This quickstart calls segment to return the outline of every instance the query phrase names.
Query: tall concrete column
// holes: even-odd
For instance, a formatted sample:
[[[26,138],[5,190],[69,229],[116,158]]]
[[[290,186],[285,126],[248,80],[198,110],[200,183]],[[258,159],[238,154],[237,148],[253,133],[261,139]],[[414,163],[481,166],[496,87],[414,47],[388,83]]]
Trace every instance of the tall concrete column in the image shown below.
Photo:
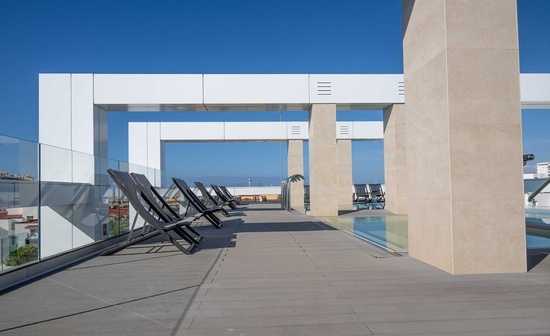
[[[415,199],[409,208],[409,251],[411,256],[454,274],[526,272],[526,249],[521,156],[522,152],[517,15],[516,0],[403,0],[404,32],[404,59],[407,117],[407,164],[409,175],[408,187]]]
[[[287,162],[288,160],[288,176],[292,175],[297,174],[303,175],[304,171],[303,158],[303,140],[289,140],[288,143]],[[303,211],[304,207],[304,184],[302,180],[292,183],[291,182],[290,191],[291,191],[290,198],[290,202],[291,208],[299,211]]]
[[[336,140],[336,104],[312,104],[309,113],[309,168],[310,190],[310,214],[314,216],[338,216],[338,211],[337,147]]]
[[[337,140],[338,170],[338,205],[344,209],[350,208],[353,206],[352,187],[353,182],[352,179],[352,144],[351,140],[346,139]]]
[[[407,214],[407,201],[409,190],[407,186],[407,180],[408,176],[406,154],[406,113],[404,104],[396,104],[384,109],[383,113],[384,123],[384,159],[385,181],[385,190],[386,196],[385,209],[397,214]]]

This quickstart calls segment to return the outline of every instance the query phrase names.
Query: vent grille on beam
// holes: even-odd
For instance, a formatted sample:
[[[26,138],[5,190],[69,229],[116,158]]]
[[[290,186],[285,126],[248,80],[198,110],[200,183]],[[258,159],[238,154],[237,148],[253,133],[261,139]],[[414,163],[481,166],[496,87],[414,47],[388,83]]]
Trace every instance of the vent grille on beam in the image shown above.
[[[332,92],[332,82],[330,81],[317,81],[317,95],[320,96],[331,96]]]
[[[339,133],[342,135],[349,135],[349,126],[347,125],[341,125],[339,130]]]
[[[300,135],[301,133],[301,126],[297,125],[292,125],[291,128],[291,134],[294,135]]]
[[[405,92],[404,82],[400,82],[402,81],[398,82],[398,95],[404,96]]]

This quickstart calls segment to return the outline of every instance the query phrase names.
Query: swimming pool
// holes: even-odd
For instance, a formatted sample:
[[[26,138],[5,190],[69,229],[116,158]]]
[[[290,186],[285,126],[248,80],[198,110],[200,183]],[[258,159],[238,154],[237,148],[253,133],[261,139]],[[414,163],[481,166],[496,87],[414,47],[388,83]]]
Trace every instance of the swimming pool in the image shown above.
[[[526,207],[525,212],[525,214],[526,222],[541,223],[545,223],[550,225],[550,207]]]
[[[375,245],[393,252],[408,252],[408,235],[407,216],[388,215],[384,216],[379,216],[373,215],[362,217],[339,217],[336,222],[329,223],[338,228],[354,235]],[[525,216],[527,223],[541,223],[535,227],[528,226],[526,229],[526,241],[528,249],[550,249],[550,208],[527,208]],[[549,228],[545,229],[546,224]]]

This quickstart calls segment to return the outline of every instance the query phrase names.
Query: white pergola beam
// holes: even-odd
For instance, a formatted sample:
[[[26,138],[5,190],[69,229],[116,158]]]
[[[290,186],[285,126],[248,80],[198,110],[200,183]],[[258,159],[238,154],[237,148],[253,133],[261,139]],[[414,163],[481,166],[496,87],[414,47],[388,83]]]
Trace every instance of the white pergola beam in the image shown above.
[[[94,74],[94,104],[101,106],[107,110],[136,111],[161,111],[170,109],[179,110],[191,110],[204,111],[203,92],[203,75],[165,74]]]
[[[521,104],[523,109],[550,109],[550,74],[520,74],[521,92]]]
[[[381,109],[391,105],[405,103],[405,94],[402,74],[369,75],[365,74],[335,75],[320,74],[276,75],[130,74],[39,74],[39,143],[98,156],[106,156],[106,111],[197,111],[230,110],[242,111],[249,110],[307,110],[311,104],[336,104],[338,110]],[[521,74],[521,94],[522,108],[550,108],[550,74]],[[198,140],[209,139],[216,130],[206,129],[189,130]],[[356,124],[351,133],[361,132],[363,126]],[[351,137],[349,129],[347,134],[339,133],[342,139]]]
[[[309,140],[309,127],[308,122],[159,122],[130,122],[129,127],[129,163],[160,170],[163,165],[162,148],[164,142],[205,142],[209,141],[216,142],[258,142],[301,140]],[[364,140],[383,140],[383,122],[373,121],[366,122],[337,122],[335,130],[337,139]]]

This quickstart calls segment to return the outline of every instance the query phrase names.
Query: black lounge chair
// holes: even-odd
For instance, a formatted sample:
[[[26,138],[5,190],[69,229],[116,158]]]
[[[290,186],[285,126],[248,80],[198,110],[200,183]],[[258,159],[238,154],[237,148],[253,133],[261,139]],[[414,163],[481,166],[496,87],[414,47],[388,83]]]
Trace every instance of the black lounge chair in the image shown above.
[[[233,209],[235,209],[237,208],[235,200],[231,199],[226,195],[222,192],[222,191],[217,185],[213,184],[211,184],[211,186],[214,191],[221,201],[226,202],[227,202],[227,205]]]
[[[226,186],[219,186],[220,190],[226,194],[229,198],[229,199],[234,200],[236,204],[240,204],[240,198],[233,196],[229,191]]]
[[[223,201],[218,202],[208,191],[201,182],[199,182],[195,181],[194,183],[201,193],[205,201],[205,205],[210,209],[218,208],[219,207],[223,215],[230,218],[230,214],[222,207],[225,205],[229,206],[227,202],[221,202]]]
[[[372,200],[378,202],[385,202],[385,194],[382,188],[381,184],[369,184],[370,192]]]
[[[354,188],[355,192],[354,202],[370,202],[371,200],[371,196],[369,192],[368,188],[366,184],[354,184]]]
[[[177,219],[182,219],[182,216],[175,211],[165,200],[152,185],[144,174],[130,173],[131,176],[140,190],[144,199],[147,199],[146,203],[151,205],[151,209],[156,213],[158,217],[168,223]],[[194,240],[197,245],[203,237],[194,229],[190,225],[186,225],[185,228],[198,237],[194,238]]]
[[[221,220],[213,213],[222,210],[221,206],[214,208],[207,208],[189,187],[185,181],[177,178],[173,178],[172,180],[192,207],[198,212],[203,214],[205,219],[206,219],[213,225],[217,228],[221,228],[222,224]]]
[[[180,218],[167,222],[165,220],[157,218],[148,210],[142,202],[143,200],[152,210],[154,206],[142,193],[129,173],[125,172],[108,169],[107,171],[117,185],[127,198],[129,202],[136,211],[139,216],[146,222],[146,227],[142,228],[142,233],[137,236],[133,236],[134,226],[131,229],[127,240],[120,244],[101,253],[101,255],[109,255],[115,253],[135,244],[160,234],[181,251],[185,254],[191,254],[192,249],[196,246],[195,239],[182,229],[200,217],[198,216]],[[169,233],[174,232],[181,238],[189,243],[189,247],[185,248],[174,238]]]

